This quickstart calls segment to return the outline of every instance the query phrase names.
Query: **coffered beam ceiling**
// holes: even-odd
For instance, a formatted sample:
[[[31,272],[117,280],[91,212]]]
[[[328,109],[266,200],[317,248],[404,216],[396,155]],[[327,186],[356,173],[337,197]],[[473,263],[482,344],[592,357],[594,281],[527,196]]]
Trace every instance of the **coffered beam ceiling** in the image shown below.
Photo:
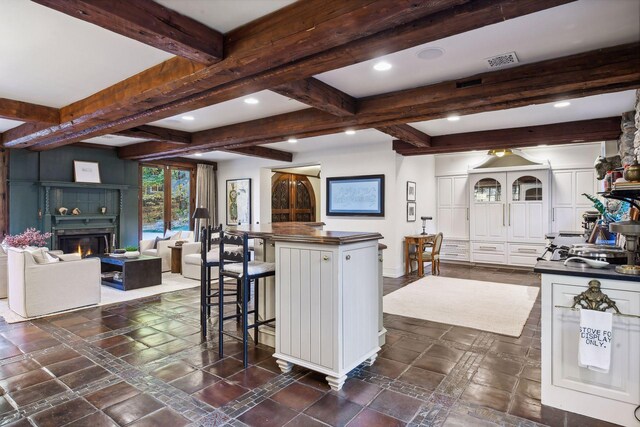
[[[416,147],[427,147],[431,146],[431,137],[427,134],[418,130],[415,128],[405,124],[400,124],[396,125],[375,127],[379,131],[396,138],[406,143]]]
[[[398,153],[406,156],[432,154],[477,150],[482,150],[527,147],[540,144],[552,145],[613,140],[617,139],[620,134],[620,117],[612,117],[610,118],[596,119],[545,125],[495,130],[436,136],[431,138],[431,146],[419,148],[401,141],[393,141],[393,149]]]
[[[357,107],[356,103],[356,99],[345,93],[314,78],[308,78],[298,81],[290,82],[271,89],[273,91],[281,95],[294,99],[317,109],[339,117],[353,116],[356,112]]]
[[[61,124],[53,126],[25,124],[4,132],[3,143],[5,147],[30,147],[38,144],[38,149],[49,149],[142,125],[150,122],[310,77],[314,75],[374,58],[379,56],[567,3],[574,0],[448,0],[416,2],[412,0],[312,0],[298,2],[232,31],[225,36],[225,58],[216,64],[205,66],[180,58],[174,58],[61,109]]]
[[[482,74],[468,78],[359,99],[358,114],[348,117],[337,117],[313,108],[193,133],[190,149],[197,147],[202,150],[225,148],[234,148],[280,141],[294,135],[299,138],[336,133],[348,128],[357,129],[376,128],[441,118],[453,113],[462,115],[546,103],[565,98],[575,98],[636,88],[640,86],[640,44],[634,43]],[[161,155],[174,156],[183,151],[183,147],[156,146],[152,143],[123,147],[119,151],[121,156],[127,158],[141,158]]]
[[[180,14],[150,0],[31,0],[37,3],[74,17],[136,40],[159,49],[193,61],[205,64],[212,64],[220,61],[223,56],[223,35],[217,31],[193,19]]]
[[[140,126],[118,132],[115,134],[118,135],[143,139],[169,142],[177,144],[191,144],[191,133],[189,132],[147,125]]]
[[[54,108],[30,103],[4,98],[0,98],[0,118],[29,122],[39,122],[53,124],[58,124],[60,119],[59,113],[58,109]]]

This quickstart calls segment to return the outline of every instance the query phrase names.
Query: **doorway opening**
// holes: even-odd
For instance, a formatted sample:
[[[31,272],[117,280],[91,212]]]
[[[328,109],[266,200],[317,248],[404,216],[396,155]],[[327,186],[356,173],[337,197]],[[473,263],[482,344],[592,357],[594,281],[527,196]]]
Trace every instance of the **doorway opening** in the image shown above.
[[[272,170],[271,185],[271,222],[317,222],[320,217],[320,165],[305,166]]]

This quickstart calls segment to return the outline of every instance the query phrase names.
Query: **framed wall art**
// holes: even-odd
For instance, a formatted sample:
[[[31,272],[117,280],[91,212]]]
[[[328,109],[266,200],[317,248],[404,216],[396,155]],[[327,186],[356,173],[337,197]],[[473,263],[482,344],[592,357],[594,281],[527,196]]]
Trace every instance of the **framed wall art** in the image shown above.
[[[251,224],[251,178],[246,178],[244,179],[235,179],[226,181],[226,225],[247,225]]]
[[[326,179],[326,191],[327,197],[326,210],[327,216],[371,216],[384,217],[384,175],[369,175],[363,176],[335,177]]]
[[[74,181],[81,183],[101,183],[100,173],[99,168],[99,163],[97,162],[82,161],[74,160]]]
[[[407,222],[415,222],[416,220],[416,202],[407,202]]]
[[[416,201],[416,183],[411,181],[407,181],[406,198],[407,201]]]

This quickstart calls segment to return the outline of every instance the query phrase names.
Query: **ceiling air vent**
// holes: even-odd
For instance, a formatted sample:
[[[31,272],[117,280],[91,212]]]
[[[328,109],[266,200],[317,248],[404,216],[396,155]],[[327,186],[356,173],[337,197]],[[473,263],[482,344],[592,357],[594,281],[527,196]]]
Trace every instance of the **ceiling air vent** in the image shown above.
[[[112,139],[116,137],[113,135],[102,135],[101,138],[104,139]]]
[[[486,59],[488,66],[488,68],[493,69],[500,68],[512,65],[518,63],[519,61],[514,51],[509,53],[502,54]]]

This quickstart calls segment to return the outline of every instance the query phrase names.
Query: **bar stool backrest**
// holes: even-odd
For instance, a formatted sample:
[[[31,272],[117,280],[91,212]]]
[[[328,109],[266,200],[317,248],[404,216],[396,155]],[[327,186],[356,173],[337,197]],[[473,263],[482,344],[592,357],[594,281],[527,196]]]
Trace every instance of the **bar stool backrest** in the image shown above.
[[[218,225],[220,226],[215,227],[211,226],[202,228],[200,241],[202,246],[201,249],[201,253],[202,261],[206,263],[208,253],[214,245],[218,245],[220,241],[220,234],[222,230],[222,224]]]
[[[243,262],[243,271],[247,271],[247,269],[249,258],[249,251],[248,236],[246,232],[240,235],[230,234],[220,231],[220,241],[219,245],[220,249],[219,264],[220,273],[224,273],[224,263],[232,263]],[[225,245],[234,247],[232,249],[225,249]],[[237,251],[239,245],[243,250]]]

